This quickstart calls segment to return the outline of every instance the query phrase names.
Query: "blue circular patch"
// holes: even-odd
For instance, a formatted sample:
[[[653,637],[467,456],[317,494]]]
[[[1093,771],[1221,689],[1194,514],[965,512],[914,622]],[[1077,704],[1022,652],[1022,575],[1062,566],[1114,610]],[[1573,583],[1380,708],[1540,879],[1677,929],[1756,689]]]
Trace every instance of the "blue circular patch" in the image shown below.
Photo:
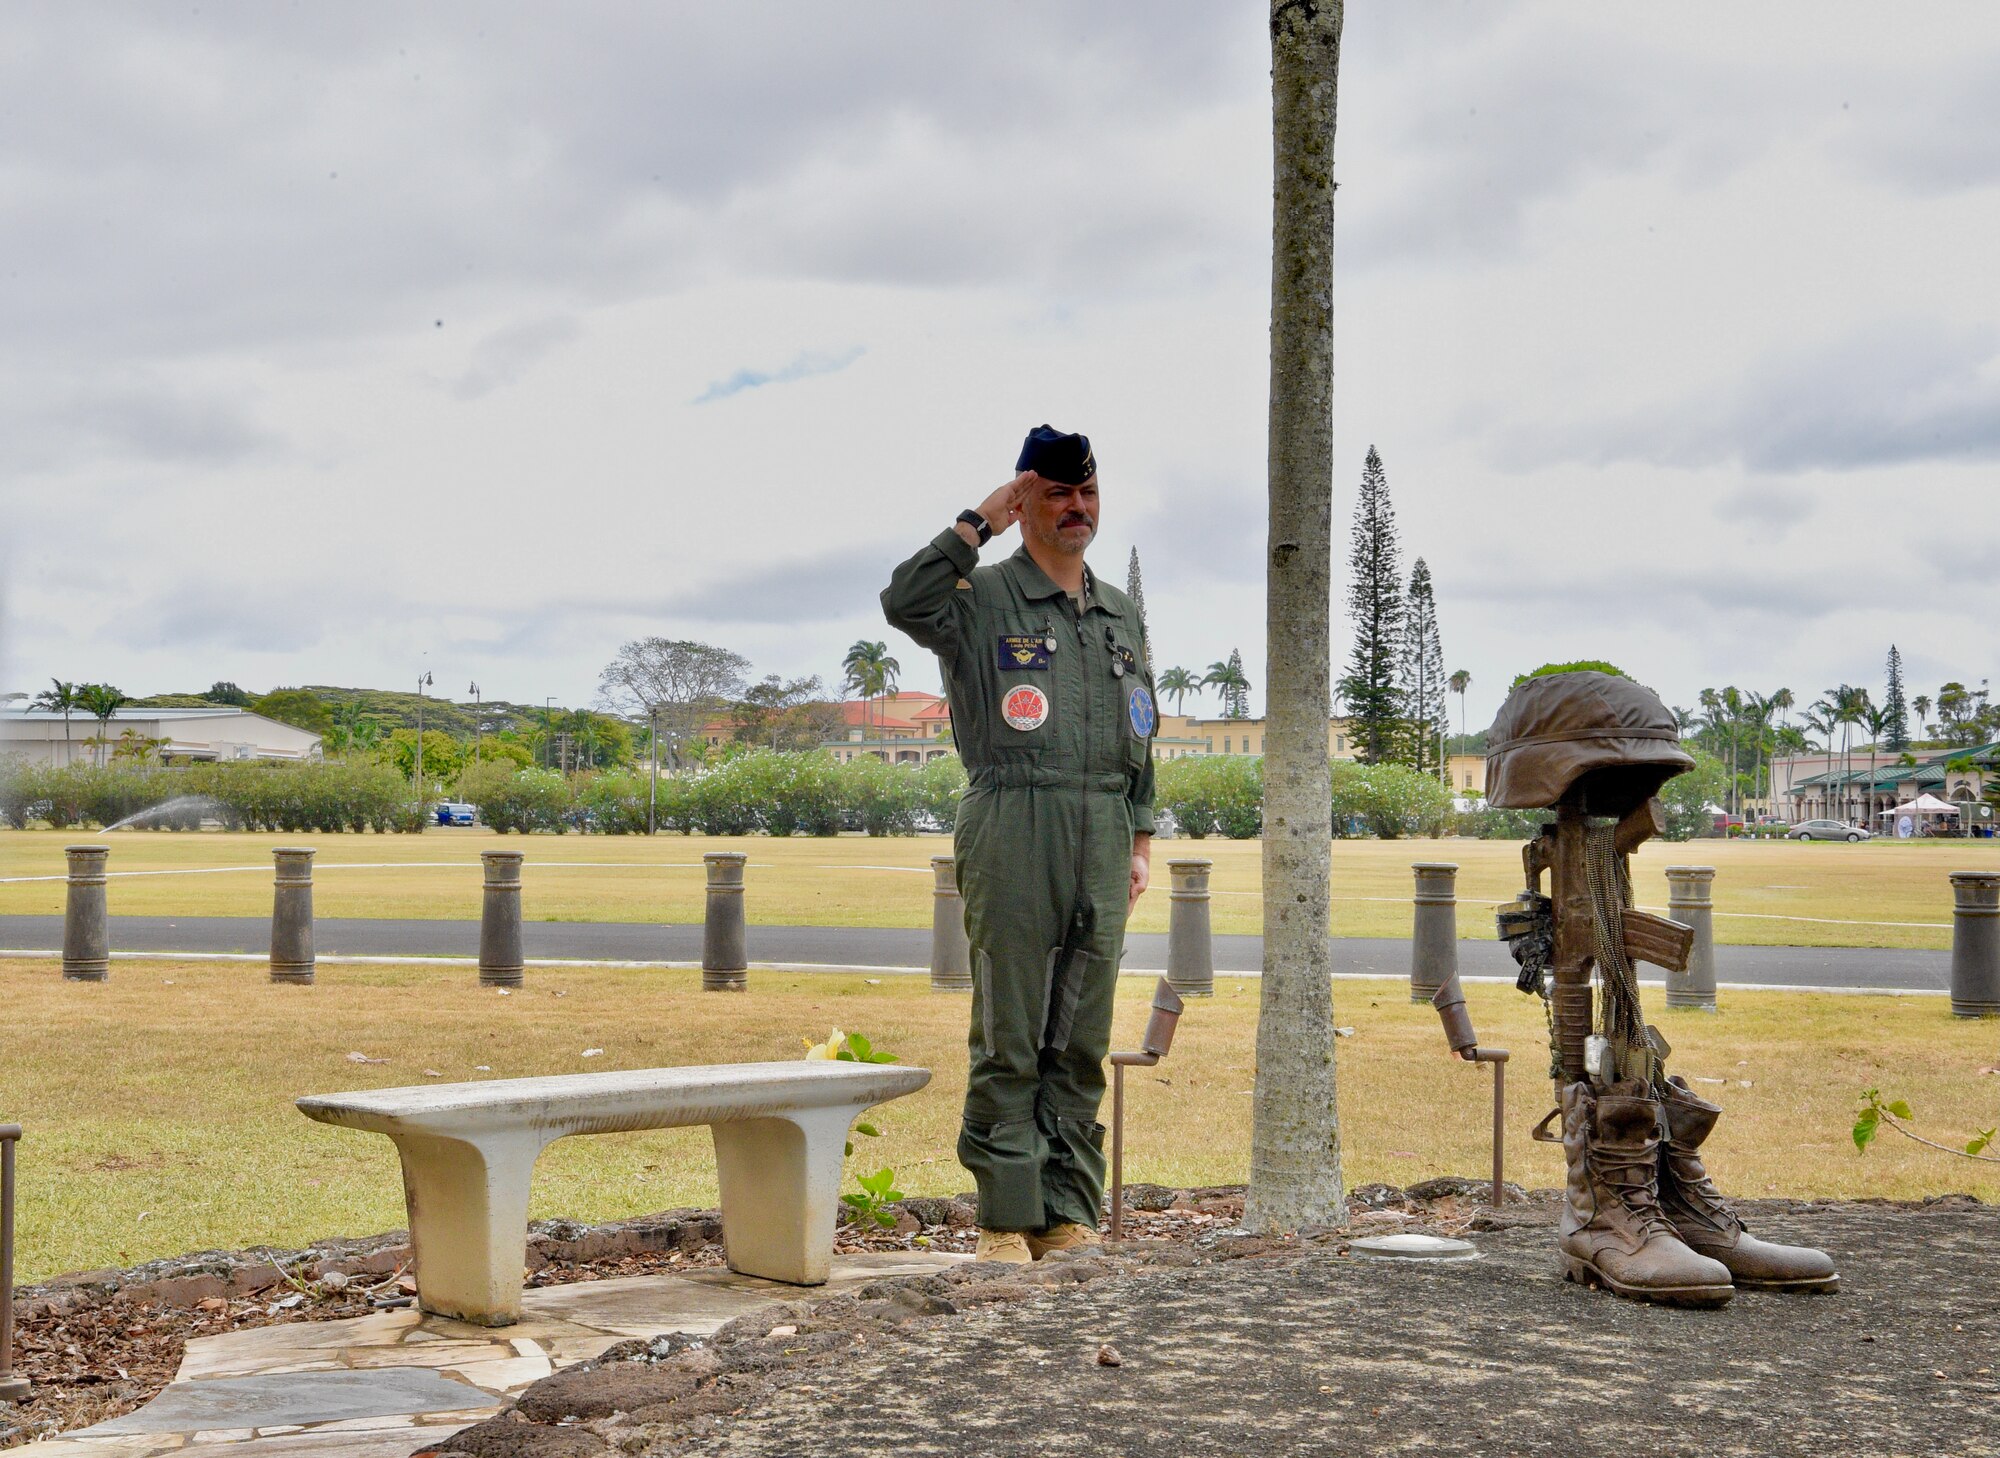
[[[1144,684],[1137,684],[1131,690],[1128,701],[1128,717],[1134,736],[1148,739],[1157,728],[1157,715],[1151,691]]]

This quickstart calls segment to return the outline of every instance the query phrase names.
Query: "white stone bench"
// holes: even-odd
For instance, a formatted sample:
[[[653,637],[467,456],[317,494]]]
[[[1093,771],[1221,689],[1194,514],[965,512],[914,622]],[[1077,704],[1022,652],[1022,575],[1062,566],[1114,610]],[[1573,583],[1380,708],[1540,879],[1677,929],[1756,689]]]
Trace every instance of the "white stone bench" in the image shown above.
[[[846,1135],[863,1109],[923,1088],[931,1073],[915,1067],[801,1060],[627,1071],[383,1089],[300,1098],[297,1108],[317,1121],[386,1134],[400,1151],[421,1309],[485,1325],[506,1325],[519,1319],[531,1171],[543,1147],[563,1136],[709,1124],[717,1156],[727,1262],[735,1271],[803,1286],[828,1279]]]

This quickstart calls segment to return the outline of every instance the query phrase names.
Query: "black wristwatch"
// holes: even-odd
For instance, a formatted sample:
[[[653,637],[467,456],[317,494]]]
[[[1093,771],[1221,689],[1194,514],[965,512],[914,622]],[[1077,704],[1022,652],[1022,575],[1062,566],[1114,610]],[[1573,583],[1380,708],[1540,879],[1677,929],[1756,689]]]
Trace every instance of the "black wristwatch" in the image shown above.
[[[992,536],[992,528],[976,510],[968,509],[959,514],[955,521],[972,526],[977,533],[979,546],[983,546],[989,542]]]

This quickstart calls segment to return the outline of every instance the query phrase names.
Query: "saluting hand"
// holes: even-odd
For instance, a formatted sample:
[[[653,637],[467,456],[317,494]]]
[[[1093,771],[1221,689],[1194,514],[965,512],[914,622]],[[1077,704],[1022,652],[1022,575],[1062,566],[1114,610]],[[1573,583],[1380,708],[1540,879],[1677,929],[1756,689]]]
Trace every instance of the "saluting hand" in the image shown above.
[[[977,509],[986,521],[994,537],[1000,537],[1021,518],[1027,493],[1038,483],[1039,478],[1033,470],[1027,470],[1020,473],[1010,482],[996,489]]]

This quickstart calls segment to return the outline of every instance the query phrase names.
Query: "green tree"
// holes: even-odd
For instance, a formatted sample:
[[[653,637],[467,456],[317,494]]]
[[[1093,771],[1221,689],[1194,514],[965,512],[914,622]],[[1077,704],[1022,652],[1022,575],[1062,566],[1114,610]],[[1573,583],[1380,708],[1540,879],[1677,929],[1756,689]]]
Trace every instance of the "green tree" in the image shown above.
[[[1431,574],[1424,558],[1415,560],[1405,610],[1403,678],[1405,717],[1409,726],[1413,766],[1420,771],[1442,771],[1439,747],[1445,732],[1445,679],[1436,605]]]
[[[252,701],[251,696],[232,681],[218,681],[213,683],[202,697],[213,703],[235,707],[249,707]]]
[[[894,690],[901,671],[900,663],[889,654],[887,643],[878,641],[857,640],[849,649],[843,661],[843,686],[855,692],[865,700],[872,701]]]
[[[600,674],[599,694],[606,706],[658,725],[670,765],[685,765],[701,742],[701,728],[739,694],[750,662],[732,651],[696,641],[651,637],[627,641]]]
[[[431,783],[450,782],[459,778],[464,767],[467,746],[444,731],[427,729],[422,733],[424,778]],[[413,729],[398,729],[389,735],[381,751],[383,758],[407,780],[413,780],[416,768],[417,731]],[[420,792],[427,795],[430,789],[420,786]]]
[[[1375,447],[1370,445],[1352,521],[1348,607],[1355,635],[1347,670],[1340,683],[1351,734],[1363,763],[1378,763],[1393,759],[1403,724],[1404,704],[1399,679],[1402,662],[1405,606],[1397,532],[1384,465]]]
[[[1201,681],[1202,686],[1218,688],[1222,702],[1222,717],[1232,719],[1248,718],[1248,694],[1253,686],[1245,675],[1239,650],[1233,649],[1228,659],[1211,664],[1208,673]]]
[[[1465,697],[1473,678],[1468,671],[1462,669],[1453,672],[1447,681],[1450,692],[1460,697],[1461,708],[1460,719],[1459,752],[1464,753],[1466,740],[1465,721],[1466,714]]]
[[[332,710],[332,721],[323,738],[323,748],[329,752],[341,755],[351,754],[372,755],[381,740],[381,721],[365,712],[360,700],[348,700]]]
[[[324,737],[334,727],[334,716],[318,696],[306,690],[293,688],[279,688],[253,701],[249,706],[251,710],[266,717]]]
[[[1925,695],[1917,695],[1911,702],[1917,716],[1919,737],[1929,738],[1929,727],[1927,722],[1932,703],[1931,699]]]
[[[1695,768],[1667,781],[1660,794],[1665,811],[1666,827],[1664,838],[1671,841],[1685,841],[1713,827],[1713,811],[1708,807],[1720,802],[1726,787],[1728,772],[1726,766],[1714,756],[1698,750],[1694,754]]]
[[[1131,548],[1128,564],[1127,594],[1132,600],[1139,616],[1141,638],[1150,645],[1150,632],[1147,618],[1140,560],[1136,545]]]
[[[78,706],[98,721],[100,730],[95,738],[98,764],[102,765],[108,738],[109,723],[120,707],[129,702],[128,696],[118,689],[108,684],[84,684],[77,691]]]
[[[65,750],[63,762],[66,766],[72,761],[71,722],[73,713],[84,708],[79,685],[52,678],[52,688],[38,693],[30,705],[30,710],[41,710],[52,713],[61,713],[63,717]]]
[[[1892,643],[1887,656],[1885,697],[1883,703],[1885,722],[1883,737],[1885,748],[1898,753],[1909,749],[1910,739],[1901,657],[1898,647]]]
[[[803,752],[813,750],[838,736],[843,721],[839,705],[827,702],[823,685],[817,676],[785,680],[774,674],[749,687],[730,711],[736,722],[735,740],[775,751]]]
[[[1174,712],[1180,714],[1185,697],[1199,693],[1202,681],[1189,669],[1182,667],[1171,667],[1158,674],[1156,681],[1160,694],[1174,699]]]

